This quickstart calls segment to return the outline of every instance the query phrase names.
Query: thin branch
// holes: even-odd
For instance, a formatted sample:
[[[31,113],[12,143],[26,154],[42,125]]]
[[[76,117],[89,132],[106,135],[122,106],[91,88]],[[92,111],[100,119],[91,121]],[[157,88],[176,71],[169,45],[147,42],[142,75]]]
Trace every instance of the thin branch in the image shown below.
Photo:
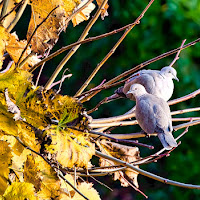
[[[126,162],[122,161],[121,160],[104,154],[98,151],[95,151],[95,155],[101,158],[104,158],[112,161],[119,164],[127,167],[135,171],[136,171],[141,174],[148,177],[161,182],[167,184],[176,186],[185,188],[196,189],[200,189],[200,185],[197,185],[187,184],[179,182],[164,178],[159,176],[146,171],[136,167]]]
[[[135,117],[134,106],[131,110],[132,113],[126,114],[121,115],[113,117],[105,118],[94,119],[92,120],[92,124],[96,124],[114,122],[127,119],[131,119],[131,118]],[[173,105],[190,99],[195,97],[200,94],[200,89],[197,90],[189,94],[179,98],[168,101],[168,105]],[[198,107],[196,108],[187,109],[183,110],[175,111],[171,112],[172,115],[180,114],[188,112],[196,111],[200,110],[200,107]]]
[[[80,44],[74,47],[69,52],[60,63],[57,67],[56,69],[46,84],[44,88],[46,90],[48,90],[52,83],[53,83],[57,76],[64,66],[72,56],[78,49],[80,46]],[[98,9],[94,16],[90,21],[83,32],[78,41],[83,41],[88,34],[90,29],[91,29],[94,23],[95,23],[99,16],[103,7],[105,6],[108,0],[104,0],[101,5]]]
[[[110,85],[115,82],[121,79],[122,78],[127,76],[133,73],[150,64],[166,57],[175,53],[179,50],[180,50],[180,48],[181,47],[177,48],[162,54],[149,60],[142,63],[127,71],[126,71],[123,73],[112,79],[104,84],[101,88],[95,90],[100,91],[104,89],[107,89],[107,86]],[[182,49],[184,49],[194,45],[199,42],[200,42],[200,38],[197,39],[183,46]],[[76,97],[78,98],[83,95],[87,95],[85,94],[96,92],[94,91],[88,91],[84,93],[79,96]]]
[[[176,131],[183,128],[196,125],[199,124],[200,124],[200,120],[196,120],[194,121],[185,123],[177,125],[178,126],[173,126],[174,131]]]
[[[75,97],[80,95],[88,85],[97,73],[99,70],[103,65],[111,56],[127,35],[132,29],[132,28],[136,26],[135,25],[140,23],[140,21],[143,17],[145,13],[154,1],[155,0],[151,0],[149,3],[137,19],[135,20],[134,25],[133,25],[126,29],[126,30],[122,36],[110,51],[104,58],[96,67],[94,70],[85,82],[77,92],[75,95]]]
[[[200,107],[195,107],[197,108],[192,108],[180,110],[174,111],[171,112],[171,115],[183,114],[184,113],[192,112],[196,111],[200,111]]]
[[[126,29],[127,29],[135,24],[135,22],[130,24],[129,24],[120,28],[107,33],[102,34],[98,36],[90,37],[84,40],[75,42],[76,43],[73,43],[64,47],[63,47],[50,55],[46,58],[45,58],[41,61],[35,65],[33,67],[30,71],[32,72],[44,62],[46,62],[50,60],[60,54],[66,51],[67,50],[72,48],[77,45],[82,44],[83,44],[94,41],[107,37],[120,32],[125,30]]]
[[[56,6],[56,7],[52,9],[50,13],[45,17],[47,18],[44,18],[40,24],[39,23],[35,29],[27,42],[27,43],[19,58],[17,63],[16,64],[17,67],[20,62],[22,58],[30,43],[34,35],[38,29],[49,17],[52,13],[53,12],[55,12],[53,11],[59,7],[60,6]]]
[[[33,55],[37,55],[36,54],[35,52],[30,52],[32,53],[28,54],[29,55],[25,57],[27,58],[23,58],[25,59],[19,64],[19,68],[21,68],[25,65],[29,58],[33,56]]]
[[[35,82],[35,87],[37,87],[39,82],[40,77],[44,67],[45,63],[46,62],[44,62],[41,67],[37,76],[36,83]],[[51,50],[50,47],[47,51],[47,54],[44,56],[47,57],[48,56]],[[20,66],[21,68],[21,64],[20,62]],[[23,61],[22,60],[22,62],[23,62]]]
[[[8,32],[12,32],[11,31],[15,26],[21,17],[29,1],[30,0],[24,0],[24,2],[20,8],[14,19],[8,27],[7,30]]]
[[[71,186],[74,190],[75,191],[83,197],[84,199],[89,200],[84,194],[83,194],[74,186],[62,175],[60,171],[59,172],[58,176],[62,178],[65,182]]]
[[[140,143],[137,141],[127,140],[121,139],[117,139],[113,137],[109,134],[108,136],[108,134],[104,134],[99,132],[90,131],[89,133],[92,135],[90,136],[95,135],[102,136],[107,139],[109,139],[117,143],[121,143],[132,144],[139,146],[145,147],[150,149],[154,149],[154,148],[153,146]]]
[[[39,153],[35,151],[23,143],[19,137],[15,136],[14,136],[20,144],[26,148],[27,149],[36,154],[42,158],[43,158],[45,162],[47,162],[54,170],[54,167],[52,167],[51,163],[42,155]],[[58,175],[68,184],[77,192],[84,198],[87,200],[90,200],[86,197],[75,187],[66,179],[65,178],[61,173],[62,173],[60,169],[58,168],[56,168],[60,171],[58,171],[59,173]]]
[[[168,101],[168,105],[173,105],[187,100],[195,97],[200,94],[200,89],[197,90],[189,94],[179,98],[172,100]]]
[[[22,0],[22,1],[18,3],[6,14],[2,17],[0,18],[0,22],[1,22],[9,15],[15,10],[22,4],[24,0]]]
[[[179,59],[179,55],[185,42],[186,42],[186,40],[185,38],[182,42],[182,43],[179,50],[176,55],[174,59],[169,66],[170,67],[172,67],[177,60]]]

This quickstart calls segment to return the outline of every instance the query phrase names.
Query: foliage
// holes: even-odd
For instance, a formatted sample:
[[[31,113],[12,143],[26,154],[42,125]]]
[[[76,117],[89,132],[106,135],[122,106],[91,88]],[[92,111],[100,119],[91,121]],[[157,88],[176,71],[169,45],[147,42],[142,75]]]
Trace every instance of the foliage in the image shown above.
[[[93,101],[85,102],[83,106],[80,102],[84,102],[81,98],[71,97],[80,87],[90,73],[91,67],[97,65],[103,57],[113,45],[114,40],[119,39],[114,34],[111,38],[91,43],[89,49],[87,43],[82,51],[87,53],[76,52],[76,58],[69,62],[73,78],[65,83],[62,92],[69,95],[60,95],[58,91],[34,84],[38,71],[32,72],[35,65],[48,56],[55,44],[59,41],[63,45],[74,42],[74,38],[78,37],[81,29],[85,24],[84,20],[88,20],[95,7],[99,7],[106,1],[100,0],[92,3],[87,0],[31,0],[28,6],[30,19],[26,16],[21,18],[28,21],[28,27],[20,29],[20,20],[15,29],[16,33],[10,28],[16,18],[20,16],[20,10],[28,1],[17,1],[9,0],[5,18],[1,19],[0,34],[0,157],[0,199],[71,199],[75,200],[88,198],[97,200],[101,197],[91,182],[87,182],[80,176],[103,175],[111,173],[114,180],[119,180],[122,186],[128,187],[133,183],[136,187],[132,186],[137,192],[140,185],[146,189],[146,180],[138,183],[138,172],[127,168],[116,171],[120,166],[111,158],[116,158],[128,163],[133,163],[141,160],[140,154],[150,154],[141,148],[123,145],[100,138],[91,134],[92,119],[87,114],[85,107],[91,108],[104,97],[112,94],[113,89],[103,91],[97,96],[94,92],[95,97]],[[129,33],[123,44],[119,47],[114,55],[105,65],[105,69],[101,71],[101,75],[95,77],[94,81],[89,83],[88,90],[100,84],[104,78],[111,79],[131,67],[180,45],[180,41],[185,38],[192,40],[196,39],[200,23],[198,15],[200,7],[198,1],[189,2],[184,0],[169,0],[162,2],[155,1],[141,21],[142,24]],[[137,1],[132,2],[128,1],[122,2],[118,1],[106,3],[98,13],[105,22],[95,24],[92,34],[97,34],[112,30],[133,22],[132,18],[137,18],[146,5],[146,1]],[[174,151],[170,157],[159,164],[164,168],[159,171],[167,176],[165,170],[170,174],[169,178],[199,184],[195,177],[198,173],[198,163],[191,166],[187,163],[198,162],[197,153],[185,142],[179,148],[183,148],[184,156],[181,151]],[[180,68],[181,62],[177,61],[177,70],[183,86],[176,87],[175,95],[184,96],[199,87],[198,74],[199,44],[195,46],[181,52],[181,58],[184,68]],[[105,117],[122,114],[130,108],[133,104],[124,100],[104,105],[104,109],[100,108],[98,114],[94,113],[93,117]],[[97,149],[110,156],[110,161],[100,158],[99,162],[91,160]],[[155,199],[163,198],[169,192],[163,192],[161,190],[150,192],[150,196]],[[158,68],[162,65],[171,62],[171,57],[154,64],[153,68]],[[45,74],[50,76],[52,67],[55,63],[51,61],[47,63]],[[174,159],[179,167],[188,164],[188,168],[181,167],[178,174],[177,167],[168,162]],[[154,169],[154,162],[144,167],[157,173],[159,169]],[[170,198],[180,197],[181,190],[170,189],[175,193]],[[186,197],[191,194],[195,197],[200,193],[187,190]],[[197,150],[199,140],[193,141],[193,147]],[[194,178],[187,172],[189,167],[194,171]],[[192,106],[185,103],[181,103],[182,109]],[[67,29],[67,40],[61,33]],[[186,139],[190,141],[193,135],[186,134]],[[114,19],[112,22],[108,17],[108,10]],[[153,156],[159,159],[167,154]],[[126,132],[133,132],[131,128],[126,127]],[[73,55],[74,47],[67,55]],[[20,36],[19,31],[28,31]],[[139,168],[139,164],[134,164],[135,168]],[[0,10],[5,6],[2,2]],[[186,33],[185,28],[191,30]],[[197,100],[193,100],[195,107]],[[176,110],[180,109],[176,104]],[[198,129],[192,129],[195,133]],[[101,192],[103,198],[105,192]],[[19,9],[13,8],[18,5]],[[59,54],[56,59],[60,60]],[[69,24],[72,22],[74,28]]]

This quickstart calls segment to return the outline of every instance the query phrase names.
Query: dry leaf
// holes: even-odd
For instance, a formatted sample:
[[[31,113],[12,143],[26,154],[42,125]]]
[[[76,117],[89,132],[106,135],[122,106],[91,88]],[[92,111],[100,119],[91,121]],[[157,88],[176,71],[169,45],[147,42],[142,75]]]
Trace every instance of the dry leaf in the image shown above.
[[[107,154],[114,157],[126,162],[130,163],[135,161],[139,159],[140,158],[139,151],[138,147],[130,147],[128,146],[115,143],[104,140],[102,140],[101,143],[104,152],[105,150]],[[122,170],[122,173],[116,172],[114,174],[114,180],[120,179],[121,185],[125,187],[129,186],[129,184],[125,181],[124,176],[125,175],[131,180],[136,187],[138,187],[137,177],[139,173],[130,169],[124,169],[126,170]],[[102,167],[115,165],[118,164],[111,161],[108,161],[104,159],[100,159],[100,166],[102,166]],[[138,167],[137,165],[134,167]]]
[[[66,15],[64,8],[62,7],[63,3],[62,0],[32,0],[31,3],[32,12],[27,34],[27,39],[29,39],[36,28],[38,24],[40,24],[54,8],[56,8],[46,21],[38,28],[31,41],[33,51],[42,55],[44,55],[47,49],[51,49],[54,45],[58,39],[59,35],[63,30],[65,25]],[[57,8],[55,7],[60,6]],[[74,8],[73,6],[72,11]]]
[[[79,12],[72,18],[72,22],[74,27],[80,23],[84,21],[89,19],[90,15],[90,14],[95,8],[95,4],[91,3],[89,5],[84,8],[84,9]],[[78,6],[78,7],[74,9],[74,12],[83,6],[89,1],[87,0],[83,0]]]
[[[27,44],[27,42],[28,41],[24,40],[19,41],[19,39],[16,33],[15,32],[11,34],[10,33],[10,37],[6,46],[6,50],[14,62],[17,63],[23,51]],[[21,69],[28,70],[34,65],[38,63],[41,60],[39,59],[38,59],[36,55],[31,55],[33,56],[29,57],[25,64]],[[31,49],[29,46],[23,55],[21,59],[22,62],[31,52]]]
[[[108,14],[107,10],[109,7],[108,2],[104,7],[101,12],[101,17],[103,21],[105,17],[109,15]],[[102,3],[104,1],[102,0],[96,0],[96,1],[99,7]]]

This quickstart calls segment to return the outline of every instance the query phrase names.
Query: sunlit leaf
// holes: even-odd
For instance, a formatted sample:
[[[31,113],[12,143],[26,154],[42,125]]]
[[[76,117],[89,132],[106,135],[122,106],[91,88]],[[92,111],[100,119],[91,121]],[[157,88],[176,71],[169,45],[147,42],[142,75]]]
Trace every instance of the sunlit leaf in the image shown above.
[[[59,199],[60,193],[61,193],[60,188],[60,181],[56,173],[50,165],[39,156],[36,156],[34,159],[34,166],[37,166],[34,173],[36,173],[37,170],[37,175],[40,179],[41,180],[40,185],[40,189],[37,193],[37,195],[41,200],[46,199]]]
[[[92,144],[89,140],[87,135],[81,132],[75,130],[69,129],[64,130],[57,127],[50,129],[48,132],[48,136],[50,136],[52,141],[50,145],[48,146],[47,144],[46,148],[49,152],[56,155],[56,160],[65,167],[67,167],[71,168],[75,165],[79,167],[86,167],[87,169],[88,163],[94,154],[95,153],[95,149],[94,144]]]
[[[10,33],[10,37],[6,46],[6,50],[15,63],[17,63],[18,62],[21,55],[23,51],[27,44],[27,42],[28,41],[24,40],[19,41],[19,39],[15,32],[11,34]],[[36,55],[32,55],[34,56],[29,57],[25,64],[22,68],[22,69],[27,70],[29,70],[31,66],[32,66],[39,62],[41,60],[39,59],[38,59]],[[29,46],[23,55],[21,59],[21,61],[27,57],[31,52],[31,50]]]
[[[95,8],[95,4],[91,3],[88,5],[82,10],[75,15],[72,19],[73,26],[75,26],[82,22],[83,21],[88,20],[90,16],[90,14]],[[85,5],[88,1],[89,0],[83,0],[74,11],[78,10],[80,8]]]
[[[80,184],[77,189],[84,195],[87,197],[91,200],[100,200],[100,197],[97,191],[92,187],[94,185],[91,183],[86,183],[84,182]],[[84,199],[80,194],[76,193],[75,194],[72,199],[75,200],[84,200]]]
[[[15,182],[13,183],[9,186],[8,187],[3,195],[3,198],[4,196],[6,200],[23,200],[27,199],[32,200],[36,200],[37,198],[35,196],[34,192],[34,188],[33,184],[29,183],[24,183],[26,182],[21,183],[19,182]]]
[[[7,187],[7,181],[9,172],[9,168],[8,168],[11,163],[12,153],[11,155],[11,150],[9,146],[9,143],[5,141],[0,141],[0,195],[2,195]]]
[[[7,42],[9,38],[9,35],[6,29],[1,25],[0,26],[0,70],[2,67],[4,58],[3,56],[5,51],[5,47]]]

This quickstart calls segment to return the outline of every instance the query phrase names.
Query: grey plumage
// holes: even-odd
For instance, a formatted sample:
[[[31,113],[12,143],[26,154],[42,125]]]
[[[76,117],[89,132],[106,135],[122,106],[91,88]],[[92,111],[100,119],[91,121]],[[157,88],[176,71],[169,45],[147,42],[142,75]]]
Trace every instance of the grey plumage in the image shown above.
[[[136,101],[136,118],[141,128],[148,134],[150,134],[157,133],[160,140],[163,146],[168,150],[174,147],[177,147],[177,143],[174,138],[172,134],[173,129],[172,124],[170,109],[166,101],[161,98],[160,98],[148,93],[147,92],[143,86],[139,84],[135,84],[131,85],[130,90],[126,93],[131,94],[135,97]]]
[[[129,93],[130,94],[127,94],[132,84],[138,83],[144,86],[147,92],[156,96],[162,98],[166,101],[168,101],[171,97],[173,93],[174,87],[173,79],[177,80],[178,82],[177,74],[176,70],[173,68],[168,66],[163,68],[159,71],[160,70],[142,70],[134,74],[130,78],[125,84],[125,85],[119,88],[115,91],[115,97],[126,97],[130,99],[135,101],[135,99],[133,95]]]

